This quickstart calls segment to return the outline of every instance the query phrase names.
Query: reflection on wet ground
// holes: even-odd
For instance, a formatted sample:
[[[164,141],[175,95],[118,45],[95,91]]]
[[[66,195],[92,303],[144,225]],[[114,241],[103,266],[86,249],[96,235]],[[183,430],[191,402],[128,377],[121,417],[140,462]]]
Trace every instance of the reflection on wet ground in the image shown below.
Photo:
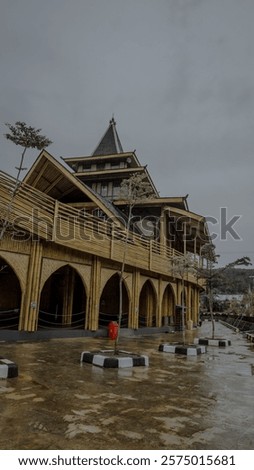
[[[80,355],[83,350],[93,350],[112,347],[112,343],[106,338],[59,339],[37,342],[0,343],[0,355],[16,362],[19,366],[19,378],[0,380],[0,449],[226,449],[254,449],[254,413],[253,409],[254,381],[254,345],[249,344],[244,338],[221,325],[216,325],[216,334],[232,340],[232,346],[226,348],[208,347],[207,353],[197,357],[185,357],[159,352],[158,347],[161,342],[177,341],[181,338],[179,333],[121,339],[120,345],[126,350],[149,355],[150,366],[127,369],[103,369],[87,364],[80,364]],[[191,341],[195,335],[210,335],[211,325],[206,321],[198,331],[187,332],[187,340]]]

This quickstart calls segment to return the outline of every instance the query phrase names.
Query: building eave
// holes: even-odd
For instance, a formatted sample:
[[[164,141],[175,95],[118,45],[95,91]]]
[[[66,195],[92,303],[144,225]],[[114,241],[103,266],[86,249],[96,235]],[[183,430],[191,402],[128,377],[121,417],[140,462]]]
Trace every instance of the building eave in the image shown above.
[[[71,195],[72,192],[80,198],[84,197],[85,201],[90,200],[110,218],[115,217],[115,211],[109,207],[110,203],[107,201],[103,202],[103,198],[95,194],[97,193],[83,183],[78,179],[67,169],[45,150],[43,150],[38,157],[23,180],[25,184],[27,184],[56,199],[58,199],[55,193],[58,193],[64,196]],[[45,175],[46,169],[47,171],[47,175]],[[62,200],[60,196],[58,200]]]
[[[62,160],[69,166],[73,169],[74,169],[75,165],[84,163],[85,164],[89,164],[89,163],[93,164],[97,163],[106,162],[104,163],[111,162],[116,160],[120,160],[125,161],[129,158],[130,160],[131,158],[130,167],[140,167],[141,165],[138,158],[134,152],[126,152],[124,153],[107,155],[93,156],[65,157],[61,157]]]
[[[90,177],[95,180],[97,178],[95,177],[105,176],[109,178],[112,176],[123,175],[127,175],[128,177],[128,173],[140,173],[144,172],[145,168],[143,167],[139,167],[137,168],[126,168],[108,169],[104,170],[86,171],[76,172],[75,171],[74,176],[78,178],[81,177]]]
[[[143,199],[139,201],[138,200],[136,206],[152,206],[161,207],[163,208],[169,206],[176,206],[180,208],[184,210],[188,210],[188,208],[186,204],[186,198],[184,197],[157,197],[155,198]],[[120,205],[118,206],[126,205],[128,201],[124,200],[126,199],[122,199],[114,202],[115,205]]]

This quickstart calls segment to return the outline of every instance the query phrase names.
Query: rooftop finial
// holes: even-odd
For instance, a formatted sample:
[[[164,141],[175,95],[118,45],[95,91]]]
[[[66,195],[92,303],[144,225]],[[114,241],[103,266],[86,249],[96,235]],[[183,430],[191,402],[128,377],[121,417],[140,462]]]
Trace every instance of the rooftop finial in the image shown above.
[[[93,155],[111,155],[119,153],[123,153],[123,149],[116,129],[116,122],[114,118],[114,114],[112,114],[112,118],[109,122],[109,125],[105,133],[96,148],[92,154]]]
[[[116,122],[114,118],[114,112],[112,115],[112,119],[110,121],[110,125],[116,125]]]

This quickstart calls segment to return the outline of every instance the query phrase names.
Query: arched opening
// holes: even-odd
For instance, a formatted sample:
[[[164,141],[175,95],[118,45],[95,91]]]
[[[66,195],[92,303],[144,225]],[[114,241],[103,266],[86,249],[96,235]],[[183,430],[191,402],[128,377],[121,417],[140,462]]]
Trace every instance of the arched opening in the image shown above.
[[[19,280],[15,272],[11,267],[4,259],[0,258],[0,329],[18,329],[19,323],[20,311],[21,299],[22,295]]]
[[[38,329],[62,328],[82,329],[85,327],[86,305],[86,292],[81,278],[77,272],[72,267],[67,265],[54,272],[45,283],[41,293],[38,323]]]
[[[139,327],[156,327],[156,298],[154,288],[148,279],[143,286],[140,293],[139,302]]]
[[[163,326],[167,326],[171,323],[173,323],[175,308],[175,302],[174,293],[172,288],[169,283],[164,291],[163,297],[162,300],[162,307],[161,311],[162,317],[162,324]]]
[[[120,279],[119,275],[116,273],[108,280],[103,290],[100,298],[99,315],[99,328],[107,328],[109,321],[119,321],[119,313],[120,291],[119,285]],[[129,308],[129,298],[127,290],[124,281],[122,284],[122,313],[121,328],[128,328]]]
[[[182,289],[180,299],[180,305],[176,305],[175,310],[175,329],[178,331],[182,331],[186,324],[186,291],[184,288],[184,293]],[[183,326],[183,321],[184,323],[184,327]]]

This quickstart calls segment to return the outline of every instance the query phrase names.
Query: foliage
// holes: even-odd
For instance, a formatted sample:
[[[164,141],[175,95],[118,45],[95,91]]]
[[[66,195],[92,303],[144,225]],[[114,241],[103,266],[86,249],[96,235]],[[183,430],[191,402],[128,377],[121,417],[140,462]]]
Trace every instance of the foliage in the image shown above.
[[[145,181],[146,175],[138,173],[134,173],[131,177],[122,181],[120,187],[120,193],[121,197],[125,200],[129,208],[133,208],[138,201],[150,198],[153,196],[154,192],[149,182]]]
[[[248,266],[252,264],[249,257],[245,256],[246,257],[239,258],[221,268],[216,269],[217,259],[217,254],[212,257],[208,257],[208,252],[204,254],[201,255],[207,260],[206,266],[198,267],[196,269],[197,276],[205,279],[210,284],[211,288],[215,288],[219,286],[219,285],[226,277],[230,273],[235,272],[235,266]]]
[[[197,267],[194,259],[191,253],[187,252],[185,255],[173,258],[172,267],[172,271],[173,275],[179,275],[183,279],[185,275],[189,273],[195,275]]]
[[[229,268],[224,274],[221,267],[216,270],[218,274],[214,280],[214,288],[218,294],[242,294],[246,293],[249,289],[254,287],[254,269],[242,269],[237,267],[235,268]]]
[[[48,146],[52,143],[45,135],[40,135],[41,129],[36,129],[30,126],[27,126],[25,122],[17,121],[14,126],[8,123],[5,124],[11,132],[4,134],[7,140],[11,140],[12,142],[25,148],[35,148],[41,150]]]
[[[206,267],[196,268],[197,277],[199,276],[205,279],[206,281],[207,295],[207,299],[212,322],[212,338],[214,338],[215,332],[215,323],[213,315],[213,308],[215,291],[214,287],[221,277],[225,273],[230,269],[234,268],[236,266],[248,266],[252,264],[250,260],[247,256],[240,258],[228,264],[219,270],[215,270],[215,265],[217,261],[213,247],[213,245],[210,246],[206,252],[206,245],[204,245],[204,251],[207,262]]]
[[[26,150],[29,148],[37,148],[39,151],[46,147],[52,143],[48,138],[40,134],[41,129],[36,129],[30,126],[27,126],[25,122],[17,121],[14,126],[8,123],[5,124],[10,129],[10,133],[4,134],[7,140],[11,141],[17,145],[23,147],[23,151],[21,157],[19,167],[17,167],[18,173],[17,172],[16,182],[13,193],[14,198],[19,182],[20,173],[24,168],[22,167]]]
[[[24,168],[23,167],[23,163],[26,151],[29,148],[35,148],[41,150],[46,147],[52,143],[46,136],[40,134],[41,129],[36,129],[28,125],[24,122],[18,121],[14,125],[7,123],[6,124],[10,132],[4,134],[5,137],[16,145],[23,147],[19,165],[16,169],[18,170],[14,186],[4,219],[0,234],[0,241],[3,237],[5,232],[9,226],[9,217],[12,209],[12,205],[20,184],[19,180],[21,172]]]

